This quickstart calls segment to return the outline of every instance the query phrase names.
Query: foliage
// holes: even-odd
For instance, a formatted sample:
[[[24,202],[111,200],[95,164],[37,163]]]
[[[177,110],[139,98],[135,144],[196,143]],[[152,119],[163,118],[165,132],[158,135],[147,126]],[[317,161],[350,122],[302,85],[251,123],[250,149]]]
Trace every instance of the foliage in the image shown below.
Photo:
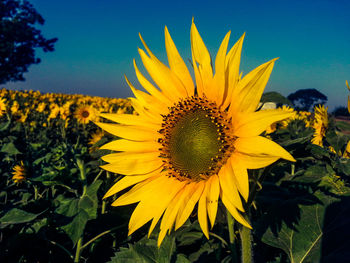
[[[241,226],[234,222],[234,237],[231,243],[224,206],[220,202],[215,226],[210,231],[210,240],[205,238],[194,215],[179,229],[166,237],[161,247],[157,247],[158,226],[151,236],[147,239],[147,225],[128,237],[128,221],[133,210],[132,206],[112,208],[113,197],[104,201],[103,195],[119,177],[100,169],[101,156],[106,154],[106,150],[98,150],[100,146],[112,139],[110,134],[98,135],[99,129],[92,122],[85,124],[80,122],[75,113],[81,105],[88,105],[97,112],[132,113],[130,102],[126,100],[61,94],[43,94],[31,91],[24,92],[1,90],[0,95],[6,102],[6,112],[0,119],[0,262],[174,262],[178,263],[199,262],[239,262],[241,250],[239,246],[240,238],[239,233]],[[275,124],[276,130],[262,136],[270,137],[289,151],[297,161],[293,163],[280,161],[264,169],[249,170],[251,194],[246,205],[251,220],[253,239],[254,262],[347,262],[350,258],[348,250],[350,230],[350,161],[346,146],[350,135],[339,128],[339,122],[330,117],[322,147],[310,143],[314,130],[311,125],[314,121],[312,113],[298,112],[293,119]],[[23,160],[23,181],[18,183],[13,182],[14,167],[21,164]]]
[[[287,97],[293,104],[296,109],[303,111],[308,111],[316,105],[321,104],[325,104],[327,101],[327,96],[315,89],[300,89],[295,92],[288,95]]]
[[[348,116],[349,112],[348,114],[348,110],[347,107],[341,106],[339,106],[335,108],[333,112],[333,115],[336,116]]]
[[[34,8],[28,1],[12,0],[2,0],[0,3],[0,84],[3,84],[9,81],[24,81],[23,73],[27,72],[30,65],[40,63],[40,58],[37,58],[34,51],[39,48],[46,52],[54,50],[54,44],[57,40],[57,38],[45,39],[42,35],[40,30],[36,28],[36,25],[44,25],[44,19]]]
[[[261,102],[274,102],[279,107],[283,105],[292,106],[292,103],[285,97],[279,93],[274,91],[272,92],[265,92],[262,96],[261,100],[263,101]]]

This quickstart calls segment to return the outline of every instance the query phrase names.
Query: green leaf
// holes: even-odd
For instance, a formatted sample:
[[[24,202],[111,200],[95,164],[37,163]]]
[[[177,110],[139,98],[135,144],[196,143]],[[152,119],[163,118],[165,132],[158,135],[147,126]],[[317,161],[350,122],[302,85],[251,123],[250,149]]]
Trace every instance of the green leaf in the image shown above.
[[[41,213],[36,214],[27,212],[23,210],[16,208],[14,208],[10,210],[2,217],[0,219],[1,228],[5,227],[12,224],[17,224],[29,222],[37,218]]]
[[[5,144],[4,144],[1,149],[0,152],[2,152],[6,153],[10,155],[14,155],[21,154],[21,152],[17,149],[13,143],[14,142],[10,142]]]
[[[78,209],[78,205],[79,199],[75,198],[66,198],[62,195],[59,195],[55,200],[59,202],[59,206],[55,209],[56,213],[61,214],[66,216],[71,217],[75,215],[79,212]]]
[[[83,210],[80,210],[79,212],[73,219],[70,223],[62,227],[62,228],[68,235],[71,239],[74,245],[75,246],[77,242],[82,235],[84,231],[86,224],[87,223],[89,219],[89,215]]]
[[[321,244],[322,238],[325,234],[325,231],[331,230],[330,226],[325,230],[323,227],[324,218],[326,207],[336,201],[337,199],[327,196],[318,191],[316,195],[323,203],[323,205],[319,204],[311,205],[313,206],[300,205],[301,213],[300,219],[298,223],[294,228],[289,228],[283,221],[282,227],[277,236],[275,236],[269,228],[262,237],[263,242],[271,246],[279,248],[285,251],[292,263],[297,262],[299,263],[304,262],[319,262],[321,255]],[[336,225],[338,221],[334,220],[333,224]]]
[[[143,263],[166,263],[171,262],[171,259],[175,250],[175,238],[167,236],[163,241],[159,249],[157,246],[157,241],[153,239],[149,239],[145,238],[133,245],[129,244],[129,248],[121,248],[121,250],[115,253],[115,256],[111,259],[110,263],[125,263],[123,262],[130,263],[136,262]],[[185,261],[178,261],[181,262],[187,262]]]
[[[87,190],[85,195],[81,197],[78,204],[79,208],[85,210],[88,214],[90,219],[95,219],[97,216],[98,201],[97,192],[102,183],[102,180],[98,180],[93,183],[87,187]]]
[[[184,254],[178,254],[176,260],[176,262],[174,263],[190,263],[191,261],[190,262]]]
[[[325,157],[330,158],[330,154],[329,154],[328,150],[327,150],[324,148],[317,145],[311,144],[307,146],[309,147],[307,148],[310,148],[311,153],[315,158],[320,159],[324,158]]]
[[[4,131],[4,130],[8,129],[9,126],[11,122],[9,119],[8,121],[0,124],[0,131]]]

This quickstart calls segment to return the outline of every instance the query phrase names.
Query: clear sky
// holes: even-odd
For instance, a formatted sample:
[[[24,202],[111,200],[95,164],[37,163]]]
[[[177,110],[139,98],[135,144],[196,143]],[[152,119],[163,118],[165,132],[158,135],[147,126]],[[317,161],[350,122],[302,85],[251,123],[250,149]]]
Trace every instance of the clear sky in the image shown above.
[[[115,97],[129,97],[131,93],[124,79],[124,73],[136,84],[137,83],[131,59],[135,58],[141,68],[141,62],[136,48],[143,46],[138,37],[139,31],[152,50],[163,62],[167,63],[164,42],[164,26],[167,26],[180,53],[185,60],[191,59],[190,42],[190,27],[193,16],[200,34],[214,58],[221,42],[227,31],[231,30],[230,47],[246,31],[246,36],[243,48],[241,68],[244,74],[272,58],[279,57],[265,91],[277,91],[286,96],[299,89],[316,88],[328,97],[328,105],[332,108],[337,105],[346,105],[348,92],[344,83],[346,79],[350,80],[350,0],[295,0],[215,1],[195,0],[179,1],[77,0],[29,0],[46,21],[44,26],[40,27],[46,38],[58,37],[54,52],[50,53],[37,52],[42,61],[39,65],[32,65],[25,75],[26,81],[5,84],[6,89],[32,89],[44,92],[79,93],[91,95]]]

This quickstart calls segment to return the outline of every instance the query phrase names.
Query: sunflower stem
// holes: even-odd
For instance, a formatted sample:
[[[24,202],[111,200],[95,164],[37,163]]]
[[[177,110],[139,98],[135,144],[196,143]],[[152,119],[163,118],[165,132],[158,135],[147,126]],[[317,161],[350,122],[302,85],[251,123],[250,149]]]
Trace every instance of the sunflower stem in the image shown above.
[[[81,236],[78,241],[77,243],[75,256],[74,259],[74,263],[78,263],[80,259],[81,247],[83,240],[82,236]]]
[[[234,230],[234,220],[232,216],[228,210],[227,209],[227,214],[226,212],[227,218],[227,223],[229,232],[229,236],[230,244],[233,244],[235,239]]]
[[[226,214],[227,222],[229,233],[229,243],[230,241],[229,247],[231,251],[231,254],[232,262],[238,262],[237,259],[237,254],[235,241],[236,237],[234,231],[234,219],[228,210],[226,208]]]
[[[80,172],[80,176],[83,183],[83,192],[81,196],[84,196],[86,194],[87,188],[86,173],[85,166],[83,161],[79,159],[77,159],[77,165],[79,169]]]
[[[242,263],[253,263],[252,246],[252,239],[251,230],[248,228],[243,226],[240,231],[241,242],[241,246],[242,252],[241,254],[242,258]]]
[[[106,210],[105,212],[106,209],[106,205],[107,203],[104,198],[102,201],[101,214],[105,214]],[[110,178],[110,175],[108,171],[106,173],[106,178],[108,182]]]

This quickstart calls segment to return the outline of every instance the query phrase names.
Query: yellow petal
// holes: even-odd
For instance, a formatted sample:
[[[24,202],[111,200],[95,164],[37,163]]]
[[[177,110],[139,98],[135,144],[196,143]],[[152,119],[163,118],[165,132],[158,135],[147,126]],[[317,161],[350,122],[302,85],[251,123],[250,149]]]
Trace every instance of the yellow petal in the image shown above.
[[[192,195],[191,194],[189,198],[186,203],[186,204],[178,214],[179,215],[176,219],[175,230],[176,230],[183,225],[193,211],[194,207],[198,201],[202,194],[205,185],[203,182],[199,182],[197,183],[193,183],[194,185],[194,191]]]
[[[127,82],[133,93],[138,100],[143,106],[144,107],[154,114],[158,114],[159,115],[167,111],[168,110],[165,104],[164,104],[160,101],[159,101],[154,97],[146,93],[136,89],[131,83],[125,75],[124,76]]]
[[[176,180],[163,180],[154,190],[154,192],[150,195],[144,196],[140,202],[135,209],[130,219],[129,224],[129,231],[128,235],[132,234],[136,230],[152,219],[163,213],[166,207],[168,207],[169,203],[174,197],[179,190],[183,187],[183,183]]]
[[[232,171],[233,171],[235,183],[240,193],[246,202],[248,200],[249,194],[249,181],[247,169],[241,160],[237,158],[234,158],[237,156],[233,156],[227,161],[230,162],[230,163]]]
[[[227,195],[223,193],[223,191],[220,192],[221,199],[223,203],[235,220],[236,220],[244,226],[248,227],[248,228],[252,229],[252,227],[250,225],[241,214],[237,210],[235,206],[231,203],[227,197]]]
[[[125,114],[107,113],[101,113],[99,116],[117,123],[128,125],[134,125],[139,126],[140,124],[144,124],[144,126],[148,127],[155,130],[159,130],[161,123],[157,123],[151,119],[145,117],[140,115]]]
[[[259,169],[268,166],[273,163],[277,161],[280,157],[270,156],[263,156],[249,155],[238,153],[233,154],[236,155],[240,160],[244,166],[245,167],[248,169]]]
[[[234,93],[232,96],[232,102],[228,113],[232,116],[237,112],[242,112],[240,111],[249,112],[254,112],[257,108],[259,102],[261,98],[262,94],[270,76],[274,63],[278,59],[274,59],[260,66],[253,70],[244,77],[238,84],[237,89],[238,94]]]
[[[98,125],[101,129],[102,129],[107,132],[114,135],[125,139],[137,141],[156,141],[159,136],[160,135],[156,132],[158,131],[151,130],[145,127],[128,125],[114,124],[110,124],[98,122],[94,124]]]
[[[208,193],[207,198],[207,206],[208,216],[211,224],[211,228],[213,228],[215,222],[217,211],[218,205],[218,201],[220,190],[219,180],[217,175],[214,175],[210,177],[208,181],[209,185]]]
[[[129,191],[122,195],[112,203],[112,206],[120,206],[127,205],[141,201],[141,200],[147,196],[152,195],[153,192],[154,194],[154,189],[160,186],[159,185],[159,184],[163,184],[166,177],[160,174],[158,174],[143,181],[137,184],[133,187]]]
[[[187,92],[190,96],[194,94],[194,85],[190,74],[186,65],[180,55],[171,37],[167,28],[166,26],[165,28],[165,43],[167,54],[169,65],[171,69],[177,76],[182,82],[187,91]]]
[[[198,218],[199,224],[205,236],[209,239],[208,218],[207,220],[207,200],[208,186],[209,186],[208,182],[205,182],[205,186],[201,196],[198,203]]]
[[[238,152],[249,155],[267,157],[269,156],[274,157],[278,157],[291,161],[295,162],[295,159],[284,149],[281,146],[274,142],[270,140],[260,136],[254,136],[256,137],[242,138],[238,138],[235,142],[235,148]]]
[[[148,57],[143,50],[139,49],[139,53],[141,57],[142,61],[144,65],[151,77],[161,90],[165,93],[167,97],[171,98],[173,102],[177,102],[180,98],[184,98],[188,96],[185,88],[182,83],[172,71],[167,67],[159,61],[152,57],[152,58]]]
[[[196,64],[198,61],[198,70],[199,76],[196,76],[196,79],[197,85],[211,100],[214,96],[212,88],[213,75],[210,55],[197,29],[193,21],[192,20],[191,33],[191,46],[192,50],[193,64]],[[197,78],[198,78],[201,84],[198,86]],[[195,76],[196,74],[196,67],[195,69]]]
[[[159,153],[157,152],[149,152],[145,153],[135,152],[130,152],[129,151],[125,152],[113,153],[102,156],[101,159],[106,162],[111,163],[119,162],[123,162],[131,160],[143,160],[141,159],[150,160],[155,160],[159,158]]]
[[[157,152],[160,146],[160,144],[156,142],[152,141],[147,141],[141,142],[133,141],[122,139],[118,139],[106,144],[99,148],[102,149],[117,151],[121,151],[138,152]]]
[[[161,123],[162,123],[162,116],[159,114],[155,114],[144,108],[142,104],[135,98],[130,97],[129,99],[133,108],[134,108],[135,112],[142,116],[144,118],[146,118],[150,120],[150,122]]]
[[[220,185],[221,190],[228,200],[230,202],[237,208],[243,212],[244,210],[241,199],[239,195],[235,180],[233,171],[230,164],[225,164],[221,169],[218,174]]]
[[[158,239],[158,245],[159,247],[167,232],[170,234],[172,228],[180,207],[186,197],[188,197],[191,187],[183,187],[177,194],[170,203],[167,208],[163,216],[162,221],[160,227],[160,231]]]
[[[225,60],[226,68],[226,79],[227,77],[224,96],[225,100],[223,104],[222,108],[225,109],[229,106],[232,101],[232,94],[234,90],[236,90],[237,85],[239,80],[239,71],[241,55],[242,47],[245,35],[244,33],[241,37],[235,44],[231,49],[227,55],[226,62]]]
[[[223,101],[223,97],[225,92],[225,64],[227,49],[231,32],[229,31],[226,35],[220,46],[220,47],[216,56],[215,63],[215,70],[214,81],[216,85],[216,93],[218,93],[214,96],[217,98],[217,102],[216,100],[217,105],[221,105]]]
[[[160,158],[154,158],[154,156],[150,155],[150,156],[140,159],[124,159],[123,161],[119,162],[113,162],[109,164],[103,165],[102,164],[101,168],[111,172],[126,175],[137,175],[146,174],[151,172],[154,171],[162,166],[162,162]],[[139,155],[143,155],[146,153],[141,153],[143,154],[139,154]]]
[[[166,95],[153,86],[143,75],[138,68],[134,59],[133,61],[136,74],[138,80],[145,90],[149,92],[149,93],[160,101],[161,101],[168,106],[170,106],[173,104],[172,100],[167,97],[166,96]]]
[[[234,135],[240,137],[248,137],[257,136],[261,134],[268,127],[273,123],[285,119],[292,117],[296,113],[292,112],[289,112],[276,109],[272,109],[270,110],[261,110],[257,112],[239,113],[239,117],[235,118],[233,126],[234,126]]]
[[[110,188],[104,196],[103,198],[106,198],[111,196],[131,186],[141,182],[155,175],[155,173],[149,173],[149,174],[134,176],[126,176],[121,179]],[[161,170],[156,171],[159,173],[160,171]]]

